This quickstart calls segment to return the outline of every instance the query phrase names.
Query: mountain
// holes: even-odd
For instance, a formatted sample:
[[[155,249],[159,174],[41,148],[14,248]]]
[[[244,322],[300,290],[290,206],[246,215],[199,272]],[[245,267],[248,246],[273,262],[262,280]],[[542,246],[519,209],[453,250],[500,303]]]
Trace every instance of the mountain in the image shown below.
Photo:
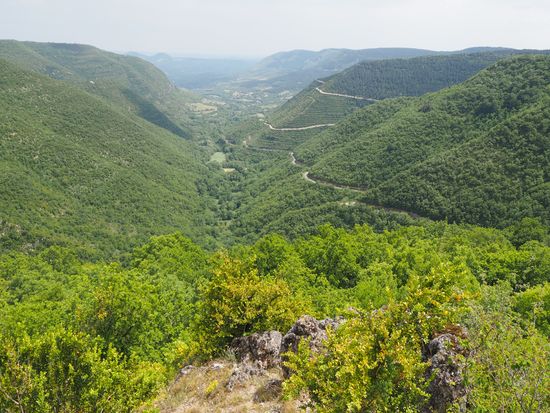
[[[91,94],[96,95],[121,108],[182,137],[191,138],[195,114],[194,107],[201,102],[201,98],[189,92],[177,89],[160,70],[153,65],[137,57],[125,56],[104,51],[91,46],[75,44],[23,42],[6,40],[0,40],[0,58],[10,61],[25,69],[68,82]]]
[[[401,96],[418,96],[445,88],[464,81],[484,68],[509,55],[509,51],[420,57],[407,59],[392,59],[361,62],[331,77],[316,80],[300,93],[276,109],[267,114],[267,126],[250,133],[256,137],[256,144],[265,147],[290,148],[306,140],[328,126],[313,128],[313,126],[334,125],[356,110],[379,100]],[[300,128],[312,128],[303,130],[288,130]]]
[[[273,93],[288,91],[294,93],[302,89],[316,79],[325,78],[363,61],[371,61],[387,59],[406,58],[457,53],[468,53],[468,51],[450,52],[444,52],[421,49],[405,48],[374,48],[372,49],[353,50],[347,49],[327,49],[319,51],[297,50],[279,53],[266,57],[248,72],[238,78],[238,83],[241,87],[261,89],[267,88]],[[481,48],[476,50],[490,51],[494,48]]]
[[[0,249],[18,248],[33,249],[52,244],[77,246],[85,254],[93,256],[116,256],[152,235],[180,230],[205,242],[205,229],[212,220],[212,207],[204,186],[215,174],[205,166],[207,157],[191,143],[145,120],[134,113],[73,85],[83,73],[70,72],[71,81],[56,80],[24,69],[0,59],[0,181]],[[52,68],[45,63],[44,68],[62,71],[61,67]],[[117,69],[113,63],[110,72]],[[65,71],[57,76],[63,78]]]
[[[388,99],[358,111],[335,127],[315,136],[296,149],[297,158],[305,162],[312,176],[325,181],[367,189],[366,201],[403,209],[433,218],[495,226],[507,225],[524,216],[537,216],[550,223],[550,143],[549,138],[550,56],[520,56],[498,62],[462,84],[417,98]]]
[[[359,63],[323,81],[322,90],[326,92],[365,97],[378,100],[402,96],[419,96],[429,92],[434,92],[466,80],[484,68],[511,54],[511,51],[472,53],[422,57],[407,59],[393,59]]]
[[[257,60],[248,59],[216,58],[174,57],[164,53],[149,55],[132,52],[128,55],[139,57],[152,63],[159,68],[179,87],[190,89],[206,89],[212,87],[218,83],[230,80],[239,74],[251,69]]]
[[[463,82],[447,88],[478,63],[459,58],[398,62],[358,73],[365,83],[352,80],[381,101],[329,92],[330,78],[279,110],[228,129],[238,118],[230,110],[217,112],[222,122],[210,125],[210,116],[193,117],[183,96],[158,69],[139,59],[119,57],[85,46],[4,43],[0,72],[0,412],[51,412],[298,411],[306,408],[324,412],[549,411],[550,304],[550,56],[523,55],[497,61]],[[322,121],[331,115],[336,125],[310,129],[307,122]],[[307,93],[317,93],[328,98],[306,106]],[[356,107],[337,107],[340,98],[355,100]],[[425,217],[469,223],[433,222]],[[504,227],[482,228],[471,223]],[[198,143],[195,134],[208,137]]]
[[[251,73],[271,73],[277,75],[294,72],[311,70],[324,71],[338,71],[340,68],[352,65],[358,62],[366,60],[374,60],[405,57],[414,57],[438,53],[430,50],[402,48],[379,48],[377,49],[365,49],[361,50],[341,49],[325,49],[320,51],[296,50],[285,52],[280,52],[267,57],[260,61],[251,71]]]

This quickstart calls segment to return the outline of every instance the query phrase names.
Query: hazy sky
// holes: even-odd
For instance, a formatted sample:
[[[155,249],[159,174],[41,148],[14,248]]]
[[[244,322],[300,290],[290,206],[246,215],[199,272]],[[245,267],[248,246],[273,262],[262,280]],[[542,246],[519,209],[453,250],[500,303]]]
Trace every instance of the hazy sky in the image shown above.
[[[505,46],[519,48],[550,48],[550,0],[0,0],[0,37],[24,40],[85,43],[116,51],[161,51],[184,54],[263,56],[279,51],[299,48],[316,50],[333,47],[359,48],[380,47],[415,47],[442,50],[460,49],[471,46]]]

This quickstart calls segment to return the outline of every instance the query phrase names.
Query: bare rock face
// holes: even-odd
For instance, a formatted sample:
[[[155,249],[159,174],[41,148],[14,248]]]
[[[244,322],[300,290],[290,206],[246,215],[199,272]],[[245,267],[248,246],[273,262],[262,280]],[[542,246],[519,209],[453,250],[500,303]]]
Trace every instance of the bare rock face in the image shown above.
[[[323,341],[327,339],[327,330],[337,328],[343,322],[343,318],[319,320],[307,315],[301,317],[292,327],[284,337],[279,331],[269,331],[236,338],[231,342],[230,349],[236,356],[238,363],[234,369],[226,385],[227,389],[230,390],[248,381],[254,377],[266,375],[268,369],[281,365],[281,355],[290,350],[296,352],[301,339],[310,339],[309,346],[315,352],[321,351]],[[292,372],[282,365],[283,377],[288,378]],[[267,394],[276,393],[275,389],[279,384],[274,382],[272,388],[268,389]]]
[[[444,413],[454,403],[458,404],[460,411],[466,411],[466,400],[467,390],[464,382],[464,378],[463,374],[465,366],[464,357],[468,355],[467,350],[460,345],[460,339],[455,335],[450,333],[446,333],[438,336],[430,341],[423,355],[426,360],[430,361],[430,366],[426,372],[426,378],[432,378],[427,391],[430,395],[429,404],[424,408],[423,412],[431,412]]]
[[[334,319],[327,319],[319,321],[313,317],[308,315],[300,317],[283,338],[281,346],[280,353],[283,354],[289,351],[297,352],[299,342],[303,339],[310,339],[309,344],[312,351],[317,352],[321,350],[323,341],[327,339],[327,329],[335,330],[345,320],[341,317]],[[283,374],[286,379],[293,373],[288,368],[283,365]]]
[[[239,362],[253,364],[261,369],[268,369],[277,365],[280,363],[280,353],[282,338],[282,334],[277,331],[267,331],[269,332],[255,333],[249,336],[235,338],[231,344],[230,349],[233,351]]]
[[[261,376],[265,374],[265,370],[262,369],[252,364],[248,363],[243,363],[237,365],[232,372],[226,384],[226,388],[231,391],[236,387],[243,385],[253,377],[257,376]]]
[[[277,331],[266,331],[268,332],[257,333],[247,336],[235,338],[230,345],[230,349],[235,355],[239,363],[234,369],[230,377],[226,386],[230,391],[237,386],[242,385],[253,377],[265,375],[267,369],[280,365],[280,351],[282,339],[282,334]]]

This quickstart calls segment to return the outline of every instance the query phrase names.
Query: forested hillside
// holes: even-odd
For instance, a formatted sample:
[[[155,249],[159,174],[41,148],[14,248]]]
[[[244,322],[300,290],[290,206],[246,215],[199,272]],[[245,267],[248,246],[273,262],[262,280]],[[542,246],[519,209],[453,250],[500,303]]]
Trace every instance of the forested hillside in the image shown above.
[[[314,80],[332,75],[363,61],[373,61],[387,59],[410,58],[422,56],[430,56],[443,54],[464,53],[500,50],[493,48],[484,48],[468,49],[457,52],[440,52],[431,50],[408,48],[375,48],[361,50],[339,49],[327,49],[319,51],[297,50],[277,53],[261,60],[247,73],[242,75],[240,80],[242,84],[248,87],[258,87],[262,85],[271,87],[276,91],[282,91],[286,90],[297,91],[305,87]]]
[[[325,80],[322,89],[329,92],[373,98],[378,100],[402,96],[419,96],[429,92],[434,92],[453,85],[463,82],[484,68],[511,54],[511,51],[493,52],[422,57],[407,59],[397,59],[383,60],[371,62],[367,61],[359,63]]]
[[[313,175],[333,182],[368,188],[366,199],[388,206],[393,206],[434,218],[476,223],[492,226],[506,225],[523,216],[539,216],[548,224],[550,218],[548,204],[549,149],[547,115],[550,79],[550,57],[534,56],[521,56],[497,63],[463,84],[418,98],[388,100],[361,110],[333,128],[316,136],[296,150],[297,157],[308,164]]]
[[[512,51],[491,52],[420,57],[405,59],[390,59],[361,62],[342,72],[322,80],[318,79],[287,102],[267,114],[267,121],[273,128],[256,128],[248,131],[257,146],[290,149],[314,136],[324,129],[339,122],[358,109],[383,99],[404,96],[419,96],[429,92],[433,92],[463,82],[484,68],[510,55]],[[328,125],[323,128],[314,128],[301,131],[291,130],[281,131],[276,129],[292,129],[310,127],[316,125]]]
[[[3,109],[0,113],[0,169],[0,212],[0,245],[2,250],[16,248],[39,249],[52,244],[80,246],[83,254],[115,256],[153,235],[179,230],[208,242],[204,236],[213,217],[210,211],[214,207],[206,192],[207,182],[215,174],[205,165],[206,155],[185,140],[99,98],[61,81],[23,70],[1,59],[0,104]]]
[[[59,80],[63,80],[90,93],[101,97],[121,108],[182,137],[190,138],[194,115],[192,104],[200,102],[201,98],[190,93],[177,89],[160,70],[144,60],[134,57],[120,55],[104,51],[88,45],[51,43],[22,42],[4,40],[0,42],[0,58],[10,61],[25,69],[37,72]]]
[[[283,234],[292,239],[317,232],[318,226],[324,223],[330,223],[338,227],[351,228],[358,224],[368,223],[378,230],[393,228],[399,225],[412,225],[419,221],[402,212],[386,210],[361,202],[360,198],[361,194],[315,184],[304,179],[304,168],[292,163],[292,159],[287,151],[265,151],[250,149],[234,150],[226,165],[237,169],[229,175],[225,188],[220,190],[220,209],[223,228],[229,243],[254,242],[260,237],[272,233]]]

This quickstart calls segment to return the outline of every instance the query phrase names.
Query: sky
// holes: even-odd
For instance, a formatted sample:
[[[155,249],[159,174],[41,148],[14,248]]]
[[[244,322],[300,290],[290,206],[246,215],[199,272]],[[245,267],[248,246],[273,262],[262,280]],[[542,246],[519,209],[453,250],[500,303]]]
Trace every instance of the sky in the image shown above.
[[[84,0],[0,0],[0,38],[5,39],[83,43],[114,51],[164,52],[180,55],[261,57],[280,51],[299,49],[319,50],[326,48],[415,47],[437,50],[456,50],[474,46],[497,46],[521,48],[550,49],[550,0]]]

